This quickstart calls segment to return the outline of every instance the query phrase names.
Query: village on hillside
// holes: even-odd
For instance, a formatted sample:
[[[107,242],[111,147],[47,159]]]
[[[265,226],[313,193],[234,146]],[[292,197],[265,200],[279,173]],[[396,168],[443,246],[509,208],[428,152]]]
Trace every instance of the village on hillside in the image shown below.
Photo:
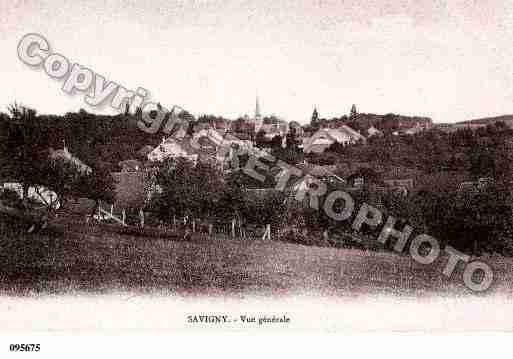
[[[390,357],[431,356],[432,348],[445,355],[452,346],[456,357],[505,355],[494,342],[476,340],[479,331],[511,332],[513,320],[513,52],[513,1],[345,0],[0,0],[0,170],[0,328],[6,353],[33,352],[51,357],[118,358],[146,356],[257,357],[350,356],[380,358],[390,349]],[[289,344],[281,333],[293,334]]]
[[[511,182],[512,130],[503,122],[439,126],[426,117],[410,117],[392,114],[382,115],[359,113],[354,104],[347,114],[339,118],[323,119],[315,107],[308,123],[288,122],[273,115],[264,116],[257,98],[253,115],[231,120],[207,114],[196,119],[184,111],[177,114],[179,125],[170,132],[158,131],[152,134],[140,130],[141,110],[132,115],[129,110],[115,116],[103,116],[81,111],[63,116],[39,115],[33,110],[18,104],[11,105],[9,114],[1,113],[2,139],[2,198],[28,200],[50,211],[44,218],[68,219],[82,223],[108,223],[124,227],[178,229],[191,233],[221,234],[233,237],[274,238],[298,243],[328,246],[375,247],[365,236],[355,237],[348,222],[335,222],[320,211],[312,211],[305,199],[297,201],[298,193],[308,191],[319,183],[351,194],[358,203],[369,203],[407,223],[435,234],[444,242],[473,253],[492,251],[508,253],[512,250],[513,239],[497,238],[496,230],[509,237],[511,221]],[[299,173],[280,185],[283,172],[277,165],[277,160],[294,168]],[[258,180],[244,172],[244,167],[259,159],[263,161]],[[38,227],[31,223],[25,229],[32,231]],[[493,212],[490,206],[509,209]],[[470,222],[476,230],[466,230]]]

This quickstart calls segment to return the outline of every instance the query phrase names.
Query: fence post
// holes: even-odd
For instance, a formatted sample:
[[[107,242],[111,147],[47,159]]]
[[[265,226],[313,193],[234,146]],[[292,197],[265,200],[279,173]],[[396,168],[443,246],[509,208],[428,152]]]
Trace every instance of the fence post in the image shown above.
[[[194,234],[195,232],[195,227],[196,229],[195,224],[195,218],[193,218],[192,223],[192,230]]]
[[[141,227],[144,227],[144,212],[142,208],[141,207],[139,212],[140,220]]]
[[[122,221],[125,226],[126,224],[126,212],[124,208],[122,210]]]
[[[210,222],[209,227],[209,237],[211,237],[212,233],[212,228],[213,226]]]
[[[232,219],[231,228],[232,238],[235,238],[235,219]]]
[[[262,240],[271,240],[271,231],[270,224],[267,224],[266,227],[264,235],[263,234]]]

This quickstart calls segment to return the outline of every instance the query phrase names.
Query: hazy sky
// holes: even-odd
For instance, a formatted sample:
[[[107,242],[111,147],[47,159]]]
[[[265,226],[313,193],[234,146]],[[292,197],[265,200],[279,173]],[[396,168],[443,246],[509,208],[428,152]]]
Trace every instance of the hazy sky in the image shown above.
[[[346,115],[354,102],[360,112],[413,114],[432,117],[435,122],[454,122],[482,116],[513,113],[513,7],[509,1],[446,1],[419,0],[361,1],[298,1],[164,0],[142,1],[116,0],[63,0],[41,1],[0,0],[0,80],[0,110],[5,111],[7,104],[15,100],[34,107],[40,112],[62,113],[83,107],[92,111],[84,102],[83,94],[65,95],[61,89],[62,82],[49,78],[43,70],[33,70],[18,59],[16,52],[17,44],[25,33],[38,32],[48,39],[53,50],[131,89],[141,86],[151,91],[151,98],[169,107],[179,105],[195,114],[210,113],[233,117],[254,111],[255,97],[258,92],[263,115],[274,113],[288,120],[307,122],[315,105],[322,117]]]

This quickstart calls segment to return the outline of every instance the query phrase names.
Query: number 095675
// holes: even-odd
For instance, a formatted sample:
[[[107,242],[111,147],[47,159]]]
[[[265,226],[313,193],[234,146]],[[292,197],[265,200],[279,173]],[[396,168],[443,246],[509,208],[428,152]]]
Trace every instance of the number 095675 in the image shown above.
[[[40,350],[40,344],[10,344],[9,349],[12,352],[39,352]]]

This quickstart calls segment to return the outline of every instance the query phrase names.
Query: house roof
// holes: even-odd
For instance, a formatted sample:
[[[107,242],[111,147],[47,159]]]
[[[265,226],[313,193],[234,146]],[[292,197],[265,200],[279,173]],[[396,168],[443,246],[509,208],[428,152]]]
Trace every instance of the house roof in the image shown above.
[[[340,141],[345,139],[345,135],[349,135],[352,139],[357,140],[361,140],[365,141],[365,137],[363,136],[358,132],[346,125],[343,125],[335,129],[329,129],[327,130],[329,135],[334,138],[337,142],[342,142]]]
[[[345,125],[343,125],[340,127],[335,129],[327,128],[323,128],[317,131],[312,137],[321,137],[323,134],[330,138],[334,141],[339,142],[345,142],[348,137],[352,140],[356,141],[357,140],[365,140],[365,137],[356,131]]]
[[[369,137],[376,135],[380,135],[379,136],[383,135],[383,132],[373,126],[372,126],[367,129],[368,138]]]
[[[190,149],[187,145],[186,147],[187,141],[179,140],[171,137],[166,139],[151,152],[147,156],[148,159],[154,161],[163,159],[169,157],[190,157],[192,151]]]
[[[304,148],[308,151],[308,147],[314,145],[329,145],[335,142],[341,143],[354,142],[361,140],[366,142],[366,138],[356,131],[346,125],[343,125],[338,128],[334,129],[330,128],[321,128],[311,136],[303,139],[303,144]]]
[[[224,141],[224,136],[220,132],[213,129],[204,129],[199,131],[194,135],[193,140],[197,140],[202,138],[206,138],[210,140],[214,145],[220,146]]]
[[[318,165],[306,163],[302,163],[304,164],[298,164],[296,167],[301,170],[304,174],[309,174],[313,176],[321,177],[323,176],[334,175],[334,173],[337,169],[337,165]]]
[[[306,163],[301,164],[297,164],[296,168],[302,171],[301,178],[293,177],[288,183],[285,191],[290,192],[296,192],[307,187],[310,180],[316,179],[317,180],[324,178],[331,178],[341,183],[346,182],[335,173],[338,167],[334,166],[329,166],[317,165]],[[285,172],[280,172],[277,176],[285,175]]]
[[[182,157],[196,160],[198,157],[215,159],[218,154],[220,148],[234,142],[240,143],[241,145],[245,145],[245,143],[232,136],[226,135],[226,136],[213,129],[204,129],[197,132],[193,137],[189,136],[182,138],[177,138],[171,137],[165,140],[148,155],[148,160],[159,160],[168,157]]]
[[[81,161],[81,160],[74,156],[68,151],[67,147],[63,147],[65,148],[61,150],[54,150],[50,147],[50,153],[49,157],[53,160],[61,160],[67,163],[73,164],[80,172],[88,174],[92,172],[92,168]]]
[[[424,131],[424,128],[417,125],[417,126],[409,128],[403,131],[403,133],[409,135],[413,135],[420,132]]]

